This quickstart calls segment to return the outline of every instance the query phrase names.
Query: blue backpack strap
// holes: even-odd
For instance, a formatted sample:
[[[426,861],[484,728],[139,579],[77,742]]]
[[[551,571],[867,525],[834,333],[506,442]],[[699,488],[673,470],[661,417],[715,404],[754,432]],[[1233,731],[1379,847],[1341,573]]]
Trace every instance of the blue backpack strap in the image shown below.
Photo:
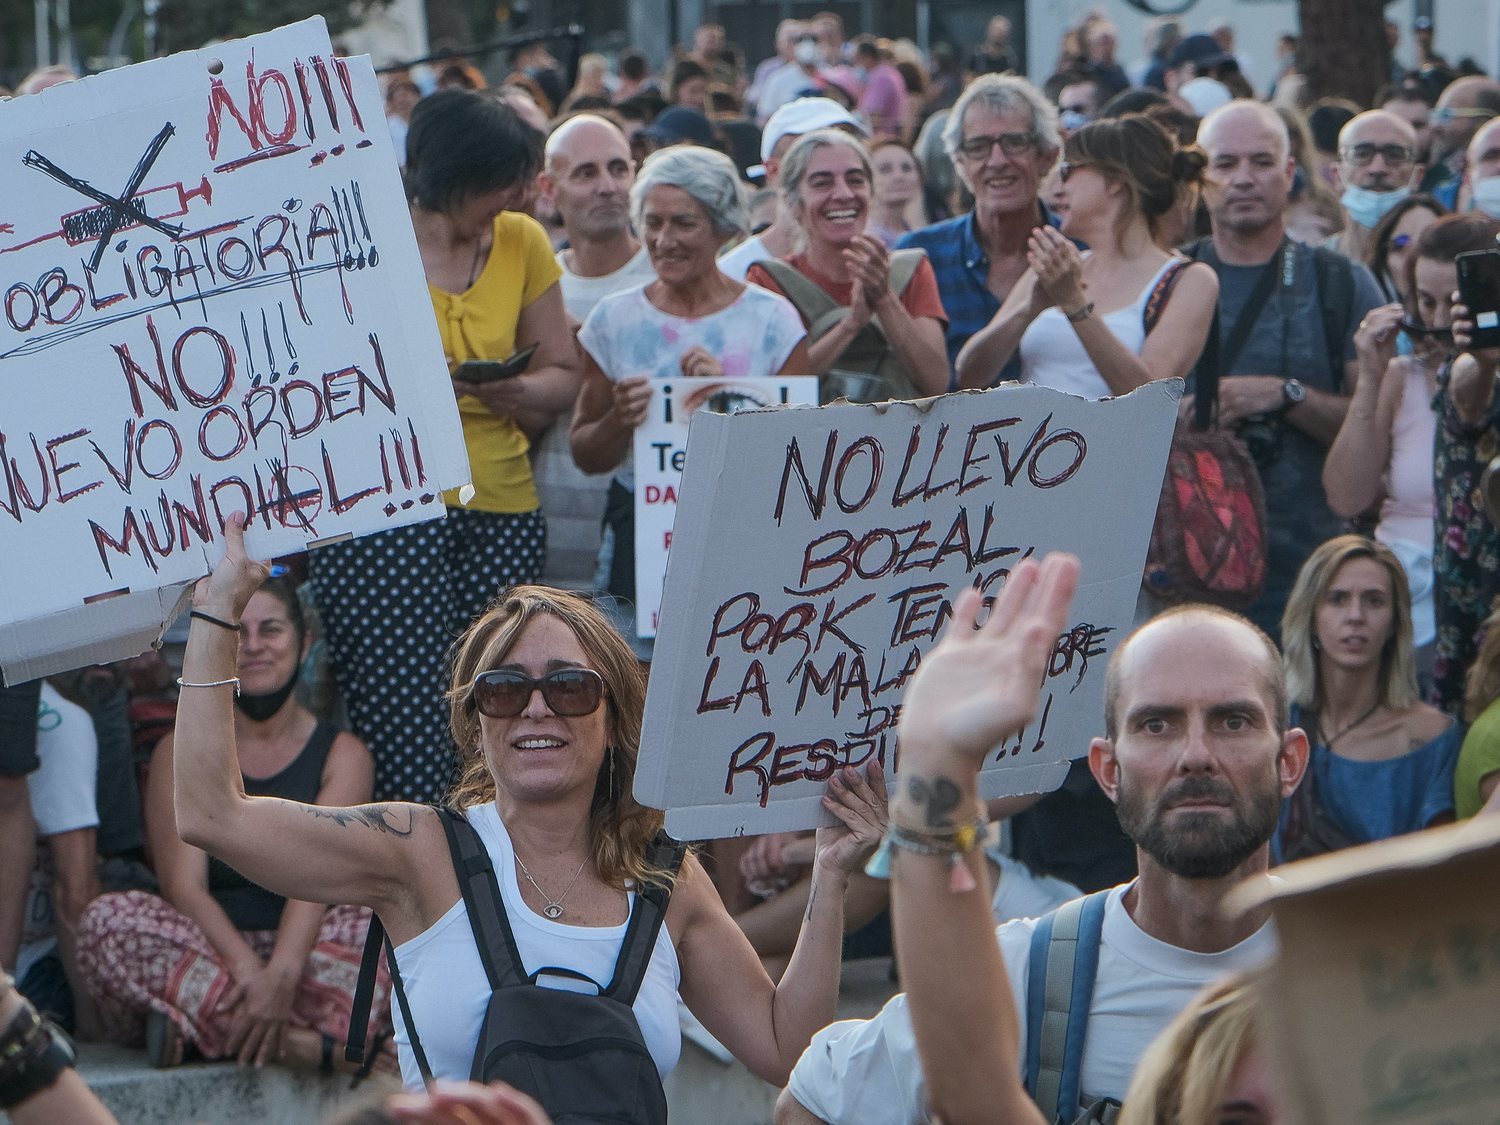
[[[1081,1100],[1081,1069],[1107,899],[1110,889],[1070,901],[1038,921],[1032,936],[1028,972],[1026,1025],[1027,1033],[1026,1087],[1049,1122],[1074,1119]]]

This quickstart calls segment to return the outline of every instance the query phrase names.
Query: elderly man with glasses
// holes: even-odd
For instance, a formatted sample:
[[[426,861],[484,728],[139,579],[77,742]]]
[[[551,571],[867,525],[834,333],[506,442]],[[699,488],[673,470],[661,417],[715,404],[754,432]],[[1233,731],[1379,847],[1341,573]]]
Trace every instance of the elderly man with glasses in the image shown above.
[[[1477,76],[1459,78],[1444,89],[1431,116],[1432,127],[1430,164],[1421,184],[1422,190],[1430,192],[1450,209],[1455,209],[1465,170],[1467,148],[1480,127],[1500,113],[1500,82]]]
[[[1343,191],[1340,199],[1345,221],[1342,231],[1324,244],[1352,259],[1369,264],[1374,246],[1374,231],[1384,217],[1411,193],[1413,183],[1420,178],[1415,155],[1416,136],[1413,127],[1395,114],[1382,110],[1371,110],[1353,117],[1338,134],[1338,160],[1334,166],[1334,181]]]
[[[1061,144],[1056,110],[1041,92],[1023,78],[989,74],[977,78],[957,101],[947,120],[942,139],[963,184],[975,199],[972,211],[907,234],[896,244],[901,248],[914,247],[926,250],[936,275],[941,300],[948,317],[946,343],[950,367],[967,339],[990,321],[1013,286],[1027,268],[1026,256],[1029,233],[1040,225],[1057,223],[1038,198],[1039,187],[1056,160]],[[1018,378],[1014,360],[1000,378]]]

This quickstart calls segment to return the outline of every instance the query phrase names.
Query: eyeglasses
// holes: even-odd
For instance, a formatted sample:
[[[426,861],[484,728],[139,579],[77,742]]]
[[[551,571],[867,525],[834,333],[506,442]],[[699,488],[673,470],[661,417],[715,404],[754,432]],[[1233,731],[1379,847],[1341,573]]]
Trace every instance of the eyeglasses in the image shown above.
[[[1408,319],[1401,322],[1401,330],[1414,339],[1431,338],[1438,342],[1452,342],[1452,329],[1448,327],[1429,327]]]
[[[593,713],[601,705],[605,688],[603,678],[592,669],[570,668],[552,671],[537,679],[515,670],[493,670],[480,673],[471,684],[471,694],[480,713],[491,718],[515,718],[526,708],[533,692],[539,689],[548,708],[559,717],[576,717]]]
[[[1433,110],[1430,116],[1430,122],[1437,124],[1443,124],[1451,122],[1457,119],[1488,119],[1496,116],[1494,111],[1477,107],[1469,108],[1440,107]]]
[[[1062,161],[1058,166],[1058,170],[1059,180],[1062,184],[1066,184],[1073,173],[1083,168],[1091,166],[1085,162],[1076,162]]]
[[[1019,156],[1035,150],[1035,135],[1030,132],[1010,132],[993,136],[985,135],[969,137],[959,144],[959,152],[967,159],[977,162],[983,161],[989,158],[994,148],[997,144],[1006,156]]]
[[[1414,159],[1414,151],[1406,145],[1396,144],[1379,145],[1372,143],[1359,143],[1345,146],[1340,151],[1341,158],[1351,164],[1358,166],[1370,165],[1377,154],[1384,158],[1386,165],[1409,165]]]
[[[1396,250],[1404,250],[1412,244],[1414,240],[1414,236],[1408,233],[1401,233],[1393,236],[1389,243],[1389,248]]]

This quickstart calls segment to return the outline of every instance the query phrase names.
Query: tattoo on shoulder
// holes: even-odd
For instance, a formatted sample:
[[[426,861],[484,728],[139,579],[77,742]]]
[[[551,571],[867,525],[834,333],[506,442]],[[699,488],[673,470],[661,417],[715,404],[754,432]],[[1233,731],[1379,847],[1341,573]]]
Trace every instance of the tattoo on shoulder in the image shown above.
[[[943,776],[930,780],[915,777],[908,782],[907,795],[913,804],[923,809],[926,823],[930,827],[947,826],[952,824],[951,812],[958,806],[960,799],[960,788],[952,781]]]
[[[409,807],[402,809],[396,806],[372,804],[346,808],[328,808],[317,806],[308,806],[308,811],[315,817],[331,819],[341,826],[362,825],[378,831],[403,837],[411,836],[414,828],[415,810]],[[406,814],[407,822],[404,826],[398,822],[402,812]]]

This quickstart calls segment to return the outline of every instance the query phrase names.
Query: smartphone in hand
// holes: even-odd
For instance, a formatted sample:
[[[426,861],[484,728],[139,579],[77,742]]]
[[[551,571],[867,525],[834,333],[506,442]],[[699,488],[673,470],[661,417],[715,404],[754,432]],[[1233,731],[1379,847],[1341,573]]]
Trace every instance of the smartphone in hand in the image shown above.
[[[1466,306],[1474,323],[1471,346],[1477,349],[1500,347],[1500,250],[1489,249],[1461,253],[1456,256],[1458,287],[1462,303]]]
[[[534,344],[501,361],[485,360],[468,360],[460,364],[454,371],[454,378],[474,384],[482,384],[510,378],[520,375],[526,370],[538,346]]]

